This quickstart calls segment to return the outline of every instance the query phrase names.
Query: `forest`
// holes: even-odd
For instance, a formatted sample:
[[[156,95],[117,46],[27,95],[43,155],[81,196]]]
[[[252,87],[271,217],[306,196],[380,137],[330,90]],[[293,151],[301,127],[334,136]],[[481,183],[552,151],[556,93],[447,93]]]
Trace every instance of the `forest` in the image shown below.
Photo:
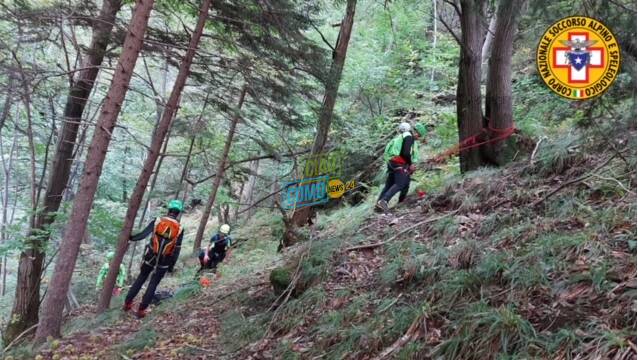
[[[621,0],[1,0],[0,13],[0,357],[10,359],[636,359],[637,139],[636,1]]]

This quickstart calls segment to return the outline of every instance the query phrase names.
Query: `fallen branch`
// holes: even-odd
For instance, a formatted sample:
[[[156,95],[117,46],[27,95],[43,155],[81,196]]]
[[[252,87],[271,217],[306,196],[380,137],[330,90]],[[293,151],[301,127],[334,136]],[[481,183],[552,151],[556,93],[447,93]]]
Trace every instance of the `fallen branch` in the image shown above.
[[[4,348],[3,352],[5,355],[7,351],[24,336],[36,328],[37,328],[38,324],[37,323],[32,326],[28,328],[17,336],[15,339]]]
[[[621,183],[618,179],[610,177],[604,177],[597,174],[593,174],[592,176],[597,178],[603,180],[611,181],[617,183],[622,189],[628,193],[635,195],[637,194],[635,192],[630,190]]]
[[[597,175],[596,172],[605,166],[613,159],[618,155],[615,154],[598,166],[591,172],[578,178],[564,183],[559,186],[544,196],[540,199],[535,202],[530,206],[535,207],[542,203],[546,200],[553,195],[557,193],[564,188],[570,185],[581,182],[593,176]]]
[[[434,222],[450,216],[455,214],[460,210],[456,210],[439,217],[425,220],[411,226],[398,233],[392,237],[387,240],[380,242],[370,244],[351,247],[345,249],[344,252],[354,251],[373,248],[379,247],[392,241],[398,237],[422,225]]]
[[[392,354],[399,350],[408,343],[415,340],[419,337],[419,329],[422,322],[423,315],[419,315],[413,322],[408,329],[405,334],[395,341],[392,345],[388,347],[379,354],[372,360],[381,360],[385,359]]]
[[[538,141],[536,144],[534,149],[531,155],[529,164],[532,165],[533,165],[534,159],[542,141],[546,139],[545,135],[544,137],[543,135]]]
[[[386,311],[390,308],[395,304],[397,303],[399,299],[404,295],[402,293],[394,299],[389,304],[385,306],[381,309],[380,308],[379,313],[382,313]]]
[[[230,296],[242,291],[247,290],[253,287],[269,284],[269,281],[265,281],[257,283],[256,283],[246,286],[236,289],[217,298],[216,297],[216,301],[220,301],[226,298],[230,297]]]
[[[189,344],[185,344],[185,346],[199,351],[204,352],[208,354],[211,354],[215,352],[213,351],[215,350],[211,349],[204,348]]]

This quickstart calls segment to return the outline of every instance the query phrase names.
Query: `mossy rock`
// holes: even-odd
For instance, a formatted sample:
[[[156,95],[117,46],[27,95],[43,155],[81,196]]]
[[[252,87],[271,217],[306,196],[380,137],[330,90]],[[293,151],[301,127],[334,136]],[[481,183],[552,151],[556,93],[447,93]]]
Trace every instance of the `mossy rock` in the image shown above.
[[[280,296],[289,286],[292,279],[292,271],[285,267],[279,267],[272,270],[270,274],[270,281],[272,285],[275,296]]]

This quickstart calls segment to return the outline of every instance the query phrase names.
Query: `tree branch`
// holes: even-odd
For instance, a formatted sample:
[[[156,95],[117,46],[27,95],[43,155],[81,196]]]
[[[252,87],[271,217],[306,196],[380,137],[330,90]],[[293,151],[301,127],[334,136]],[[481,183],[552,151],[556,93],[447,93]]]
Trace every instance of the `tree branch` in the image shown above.
[[[462,46],[462,43],[459,37],[451,28],[445,21],[441,15],[439,15],[439,20],[444,26],[448,31],[454,38],[459,45],[460,46]]]
[[[327,40],[324,36],[322,32],[313,24],[315,23],[311,23],[311,25],[319,34],[326,45],[327,45],[334,53],[335,49]]]

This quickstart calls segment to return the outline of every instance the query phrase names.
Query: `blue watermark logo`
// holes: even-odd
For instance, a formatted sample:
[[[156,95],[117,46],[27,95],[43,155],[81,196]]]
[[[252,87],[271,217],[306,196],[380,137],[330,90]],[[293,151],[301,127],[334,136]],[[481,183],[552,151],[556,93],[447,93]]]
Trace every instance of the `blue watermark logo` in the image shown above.
[[[281,205],[283,209],[287,210],[309,206],[327,203],[329,199],[327,189],[329,177],[327,175],[313,178],[297,180],[283,184],[283,188]]]

